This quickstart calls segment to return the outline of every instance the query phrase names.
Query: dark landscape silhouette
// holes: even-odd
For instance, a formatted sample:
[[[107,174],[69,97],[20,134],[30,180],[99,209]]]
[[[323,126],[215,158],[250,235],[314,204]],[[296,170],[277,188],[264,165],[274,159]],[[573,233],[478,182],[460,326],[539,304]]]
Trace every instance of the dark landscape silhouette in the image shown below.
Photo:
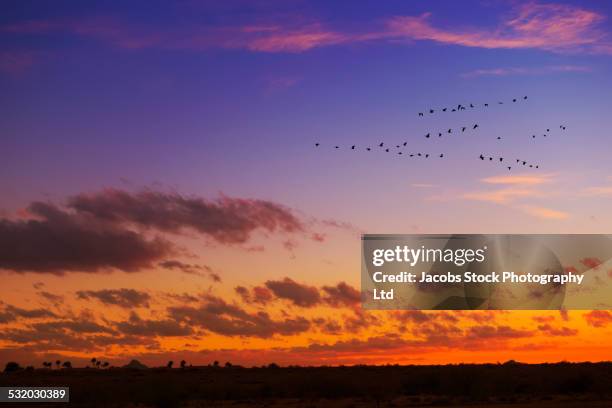
[[[149,368],[135,360],[122,367],[99,365],[92,359],[93,364],[87,368],[73,368],[60,365],[56,368],[21,368],[17,362],[8,363],[4,373],[0,377],[0,386],[70,386],[71,405],[82,406],[267,406],[349,407],[386,406],[512,406],[516,407],[565,406],[571,407],[588,406],[600,407],[612,406],[612,362],[586,363],[525,364],[512,361],[495,364],[468,364],[433,366],[402,366],[396,365],[372,366],[304,367],[295,366],[281,367],[274,362],[262,367],[248,368],[216,361],[206,366],[191,366],[184,360],[177,365],[171,360],[163,367]]]

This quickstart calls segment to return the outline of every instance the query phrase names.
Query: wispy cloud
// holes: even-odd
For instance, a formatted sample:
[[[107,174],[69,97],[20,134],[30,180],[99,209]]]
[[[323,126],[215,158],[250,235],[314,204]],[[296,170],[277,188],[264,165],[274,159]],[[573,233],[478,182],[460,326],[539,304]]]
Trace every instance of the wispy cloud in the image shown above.
[[[0,26],[0,33],[16,35],[40,35],[58,32],[97,39],[124,49],[164,48],[200,51],[212,48],[243,49],[254,52],[277,53],[299,53],[323,47],[379,41],[391,41],[404,44],[414,41],[431,41],[443,44],[483,48],[523,49],[528,48],[557,52],[583,52],[603,54],[612,54],[612,42],[609,32],[602,26],[607,17],[594,11],[571,5],[530,2],[526,4],[515,5],[504,15],[494,27],[442,27],[434,25],[433,14],[429,12],[416,16],[391,16],[381,25],[370,24],[369,29],[345,31],[334,28],[322,21],[297,19],[271,22],[217,26],[187,25],[181,28],[163,29],[130,23],[115,18],[101,17],[72,20],[31,20]],[[521,72],[521,68],[500,68],[489,73],[482,71],[481,75],[501,75]],[[574,67],[550,67],[554,71],[573,71]]]
[[[487,76],[491,76],[495,77],[517,75],[542,75],[552,73],[583,73],[592,72],[592,68],[587,66],[571,65],[552,65],[554,66],[534,67],[506,67],[483,69],[478,69],[461,74],[462,77],[469,78]]]
[[[528,200],[545,198],[552,192],[543,190],[542,186],[553,181],[554,175],[550,174],[539,175],[527,174],[522,175],[512,175],[488,177],[480,180],[483,184],[496,187],[488,190],[462,193],[461,198],[468,200],[474,200],[488,202],[503,205],[513,209],[521,211],[538,218],[545,219],[564,219],[569,217],[568,213],[550,208],[541,205],[537,205],[527,202]]]
[[[489,29],[479,28],[442,28],[434,26],[431,21],[432,13],[425,13],[417,17],[412,16],[394,17],[388,21],[388,31],[396,35],[415,40],[428,40],[444,44],[483,48],[503,48],[510,49],[535,48],[558,52],[571,52],[586,51],[606,53],[610,50],[608,33],[601,28],[601,24],[605,19],[604,15],[575,6],[558,4],[543,4],[531,2],[516,7],[494,27]]]
[[[590,187],[583,190],[583,195],[590,196],[607,196],[612,195],[612,186],[599,186],[595,187]]]

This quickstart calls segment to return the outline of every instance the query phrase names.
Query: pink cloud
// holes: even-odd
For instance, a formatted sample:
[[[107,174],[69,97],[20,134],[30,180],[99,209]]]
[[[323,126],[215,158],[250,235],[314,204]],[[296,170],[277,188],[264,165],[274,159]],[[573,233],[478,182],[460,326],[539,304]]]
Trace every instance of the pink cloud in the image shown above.
[[[0,52],[0,72],[12,75],[19,75],[23,73],[36,63],[40,56],[40,53],[29,51],[16,51],[12,52]]]
[[[413,40],[428,40],[440,43],[471,47],[516,49],[523,48],[535,48],[558,52],[583,51],[588,48],[592,51],[606,53],[610,50],[608,35],[598,27],[606,18],[595,12],[569,5],[551,4],[542,4],[531,2],[517,7],[495,27],[488,29],[478,28],[448,29],[435,27],[430,21],[432,14],[427,12],[419,16],[401,16],[390,19],[387,24],[389,32],[399,38],[405,38]]]
[[[199,51],[212,48],[243,49],[254,52],[277,53],[300,53],[323,47],[376,41],[423,40],[446,44],[470,47],[515,49],[532,48],[555,52],[586,52],[602,54],[612,54],[612,41],[607,31],[602,28],[605,16],[578,6],[530,2],[526,4],[515,6],[492,27],[438,27],[432,21],[433,13],[425,13],[418,16],[395,16],[386,20],[382,26],[354,31],[341,31],[327,26],[320,21],[301,21],[294,18],[280,22],[259,22],[221,26],[186,26],[178,28],[152,28],[107,17],[88,18],[77,20],[32,20],[0,26],[0,32],[21,35],[39,35],[59,32],[97,39],[125,49],[141,49],[150,47]],[[503,75],[513,69],[501,68],[491,74]]]

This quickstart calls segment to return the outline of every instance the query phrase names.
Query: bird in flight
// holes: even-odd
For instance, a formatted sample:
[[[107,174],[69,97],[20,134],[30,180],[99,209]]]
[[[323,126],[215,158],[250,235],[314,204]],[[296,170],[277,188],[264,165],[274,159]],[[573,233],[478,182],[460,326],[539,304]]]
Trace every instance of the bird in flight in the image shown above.
[[[381,142],[379,145],[379,147],[383,147],[384,143],[385,142]]]
[[[487,103],[485,103],[484,106],[487,107],[490,105]]]
[[[449,135],[451,132],[452,134],[452,130],[450,127],[448,130]]]
[[[506,167],[509,169],[507,170],[511,170],[511,166]]]
[[[366,148],[367,151],[371,151],[371,148],[369,147]]]
[[[424,136],[427,138],[430,138],[430,133],[428,133]]]
[[[315,143],[315,145],[317,148],[320,144],[321,143]]]
[[[463,133],[466,129],[466,127],[462,127],[461,130]]]
[[[501,136],[500,138],[498,135],[497,140],[501,140]]]
[[[517,100],[518,99],[513,99],[512,101],[514,104]]]
[[[473,129],[475,129],[479,127],[478,123],[477,125],[476,123],[473,127]]]
[[[336,149],[339,149],[339,146],[335,146]]]
[[[442,111],[445,112],[447,111],[447,108],[443,108]]]
[[[429,112],[431,114],[432,114],[436,111],[434,109],[430,109]]]
[[[354,150],[356,146],[354,145],[350,148],[353,150]]]
[[[424,113],[420,112],[419,111],[418,116],[423,116],[423,114]]]
[[[443,158],[444,156],[444,154],[440,154],[440,156],[438,157]]]
[[[478,157],[482,160],[484,160],[485,159],[483,155],[482,154]]]

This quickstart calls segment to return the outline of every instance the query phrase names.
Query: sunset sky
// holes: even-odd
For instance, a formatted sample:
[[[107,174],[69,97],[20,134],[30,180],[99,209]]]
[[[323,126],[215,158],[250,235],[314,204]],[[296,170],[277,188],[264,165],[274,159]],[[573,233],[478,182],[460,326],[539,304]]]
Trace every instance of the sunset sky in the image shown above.
[[[150,366],[184,358],[193,365],[227,360],[248,366],[274,362],[284,365],[494,362],[512,359],[526,362],[608,360],[612,358],[612,311],[457,312],[363,311],[359,302],[361,233],[611,233],[612,163],[612,5],[605,2],[439,1],[417,2],[236,1],[44,2],[3,1],[0,28],[0,365],[10,360],[38,366],[47,359],[68,359],[81,366],[93,356],[120,365],[135,357]],[[504,164],[477,158],[481,155],[506,158]],[[476,107],[453,113],[450,108],[472,103]],[[428,159],[408,154],[431,153]],[[392,152],[377,148],[382,141]],[[522,166],[516,158],[538,167]]]

